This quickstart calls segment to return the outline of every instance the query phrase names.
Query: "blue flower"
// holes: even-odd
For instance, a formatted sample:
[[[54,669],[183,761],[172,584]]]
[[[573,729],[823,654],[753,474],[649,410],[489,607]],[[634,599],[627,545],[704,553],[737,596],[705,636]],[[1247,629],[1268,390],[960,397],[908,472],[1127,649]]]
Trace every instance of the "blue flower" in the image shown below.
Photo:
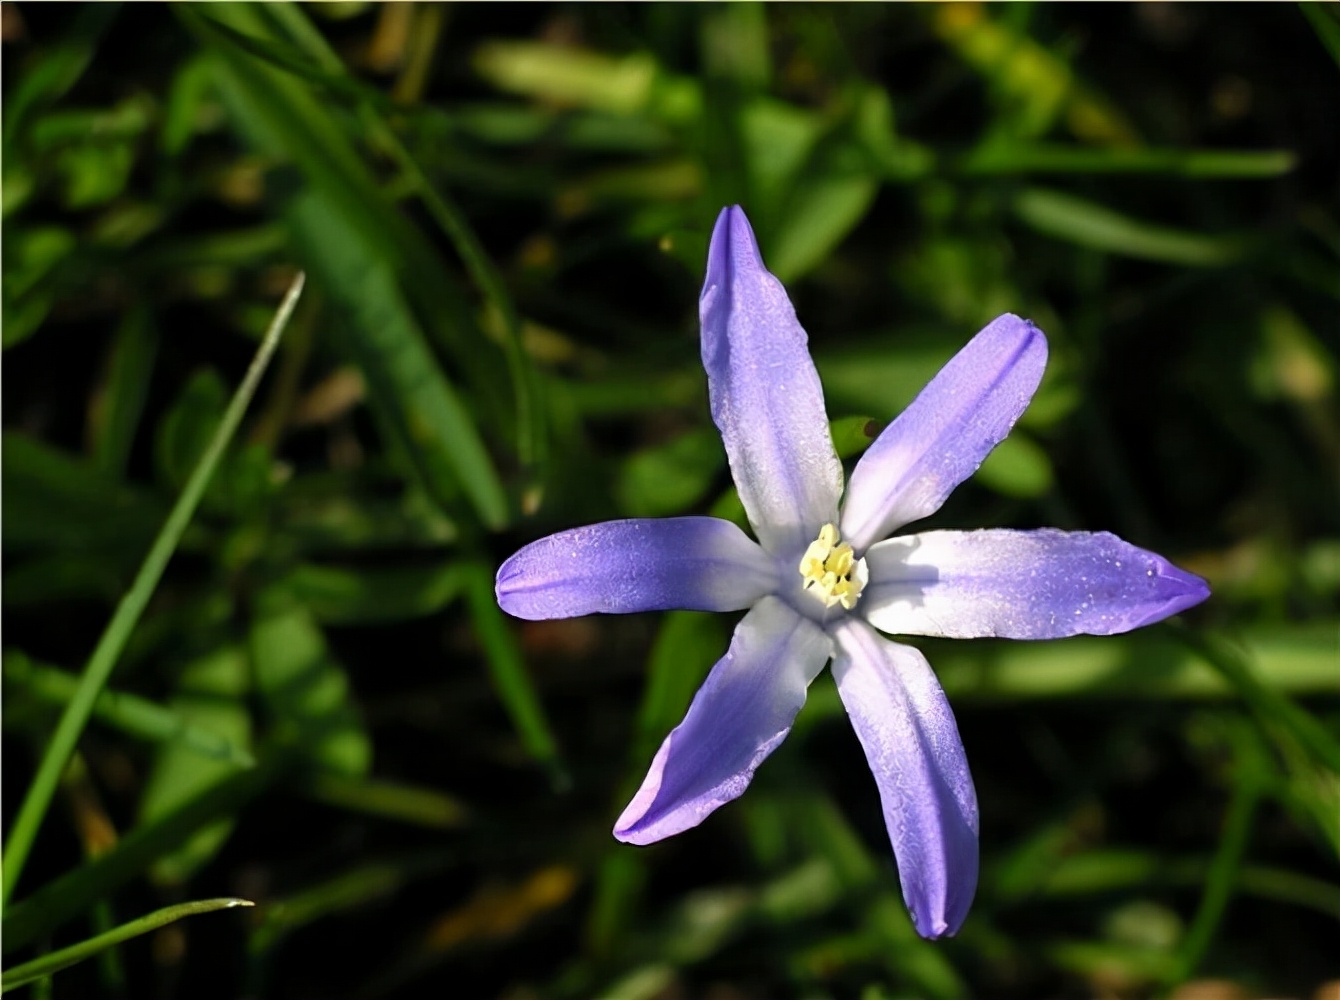
[[[877,783],[907,905],[920,935],[933,938],[958,931],[974,897],[978,873],[978,812],[975,791],[952,711],[925,657],[879,634],[1028,639],[1118,633],[1156,622],[1206,599],[1206,582],[1108,533],[1003,530],[935,531],[891,537],[891,532],[934,513],[1010,431],[1040,383],[1047,355],[1046,339],[1032,323],[1008,314],[994,320],[955,355],[858,461],[847,485],[831,440],[818,374],[807,351],[807,337],[780,282],[766,270],[743,210],[723,209],[713,232],[701,300],[702,350],[713,416],[757,544],[731,522],[709,517],[620,520],[561,532],[523,547],[500,567],[495,588],[500,606],[512,615],[531,620],[669,609],[748,611],[681,722],[660,745],[644,782],[614,826],[616,839],[646,845],[691,828],[746,789],[757,767],[786,737],[811,682],[831,659],[840,695]]]

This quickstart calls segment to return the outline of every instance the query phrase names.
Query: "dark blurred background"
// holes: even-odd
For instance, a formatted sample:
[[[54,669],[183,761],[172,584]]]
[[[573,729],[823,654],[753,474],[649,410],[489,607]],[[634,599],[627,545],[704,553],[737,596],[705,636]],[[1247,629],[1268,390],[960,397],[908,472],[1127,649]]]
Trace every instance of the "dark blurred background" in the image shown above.
[[[1340,24],[1335,5],[3,4],[3,482],[4,812],[8,832],[77,678],[200,455],[295,273],[308,281],[283,343],[77,745],[4,916],[5,968],[182,901],[238,895],[258,905],[177,921],[24,989],[36,997],[713,997],[1337,997],[1340,906],[1340,407]],[[647,850],[616,844],[609,828],[730,635],[731,617],[679,613],[521,624],[495,607],[491,579],[501,558],[542,534],[612,517],[737,512],[698,357],[696,302],[710,225],[726,203],[742,203],[809,333],[837,434],[890,420],[970,335],[1004,310],[1031,317],[1049,336],[1052,359],[1041,391],[1013,434],[926,526],[1107,529],[1209,578],[1215,596],[1177,622],[1118,637],[1041,643],[919,641],[953,701],[981,800],[983,873],[975,907],[957,939],[921,942],[903,908],[875,788],[827,674],[748,794],[694,830]]]

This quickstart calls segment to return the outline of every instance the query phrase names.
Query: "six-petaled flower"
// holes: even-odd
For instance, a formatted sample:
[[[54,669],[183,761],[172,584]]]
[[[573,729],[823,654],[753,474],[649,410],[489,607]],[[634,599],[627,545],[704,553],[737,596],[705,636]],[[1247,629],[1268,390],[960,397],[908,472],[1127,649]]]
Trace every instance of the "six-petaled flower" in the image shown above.
[[[1013,315],[1000,316],[973,338],[866,450],[847,481],[831,440],[818,374],[807,351],[807,337],[781,284],[765,268],[744,212],[735,206],[722,211],[711,241],[700,311],[711,408],[756,543],[729,521],[706,517],[620,520],[562,532],[525,546],[502,565],[497,576],[497,601],[509,613],[528,620],[667,609],[746,610],[725,655],[712,669],[682,721],[660,746],[641,787],[615,824],[615,837],[644,845],[686,830],[744,791],[758,766],[785,738],[813,680],[830,660],[843,703],[875,777],[906,901],[919,934],[932,938],[958,931],[973,899],[978,875],[978,812],[975,792],[954,717],[930,665],[918,650],[879,634],[1030,639],[1123,632],[1173,615],[1209,596],[1204,581],[1110,534],[1043,530],[930,531],[890,538],[891,532],[934,513],[1007,434],[1041,381],[1048,347],[1040,329]]]

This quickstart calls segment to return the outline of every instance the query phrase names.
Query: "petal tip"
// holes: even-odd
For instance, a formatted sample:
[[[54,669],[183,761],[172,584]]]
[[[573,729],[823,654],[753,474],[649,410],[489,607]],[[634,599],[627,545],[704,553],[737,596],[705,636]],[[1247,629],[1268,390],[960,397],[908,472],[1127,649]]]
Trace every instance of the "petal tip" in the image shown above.
[[[511,606],[515,583],[518,576],[516,565],[516,556],[514,555],[503,562],[499,567],[495,577],[495,599],[500,608],[509,614],[517,615]]]
[[[970,890],[966,895],[952,896],[946,900],[941,908],[933,907],[926,911],[909,907],[910,916],[919,936],[931,940],[955,936],[966,921],[975,892]]]
[[[954,933],[945,920],[938,918],[926,920],[913,916],[913,922],[919,935],[924,938],[932,940],[946,936],[950,936]]]
[[[655,841],[647,839],[638,832],[634,823],[626,827],[617,823],[612,832],[613,837],[620,842],[636,846],[645,846]]]
[[[722,209],[718,216],[709,245],[707,269],[704,293],[712,287],[727,283],[738,268],[763,268],[762,258],[751,226],[742,208],[738,205],[731,205]]]
[[[1181,569],[1167,560],[1160,559],[1156,568],[1160,591],[1165,599],[1164,617],[1175,614],[1204,602],[1211,596],[1211,590],[1207,581],[1200,576]]]
[[[638,846],[648,846],[670,837],[697,824],[692,822],[684,824],[668,823],[662,812],[653,810],[655,795],[659,788],[659,775],[655,775],[658,786],[649,790],[644,786],[627,806],[615,822],[612,832],[613,837],[622,843]],[[648,775],[648,782],[652,779],[653,775]]]
[[[1004,313],[992,322],[988,327],[997,327],[1020,341],[1022,351],[1035,350],[1048,351],[1048,342],[1045,333],[1030,319],[1024,318],[1012,313]]]
[[[501,564],[495,577],[495,599],[499,607],[507,614],[515,618],[527,621],[537,621],[558,617],[570,617],[547,608],[542,598],[537,599],[536,579],[528,563],[528,555],[533,549],[534,542],[512,555]]]
[[[676,816],[672,809],[667,816],[664,809],[653,811],[652,807],[655,803],[640,793],[628,806],[616,821],[612,833],[617,841],[635,846],[648,846],[675,835],[700,823],[702,818],[690,819],[683,816]]]

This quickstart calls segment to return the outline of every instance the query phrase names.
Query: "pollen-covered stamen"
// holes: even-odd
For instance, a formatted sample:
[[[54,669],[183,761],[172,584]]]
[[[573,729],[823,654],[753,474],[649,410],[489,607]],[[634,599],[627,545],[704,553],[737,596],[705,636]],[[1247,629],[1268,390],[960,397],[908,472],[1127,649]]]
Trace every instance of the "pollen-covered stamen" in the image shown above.
[[[829,608],[839,603],[847,611],[854,607],[866,582],[865,562],[856,560],[851,546],[840,542],[840,536],[836,526],[830,523],[822,527],[816,540],[807,547],[798,568],[803,581],[803,589],[817,597]]]

